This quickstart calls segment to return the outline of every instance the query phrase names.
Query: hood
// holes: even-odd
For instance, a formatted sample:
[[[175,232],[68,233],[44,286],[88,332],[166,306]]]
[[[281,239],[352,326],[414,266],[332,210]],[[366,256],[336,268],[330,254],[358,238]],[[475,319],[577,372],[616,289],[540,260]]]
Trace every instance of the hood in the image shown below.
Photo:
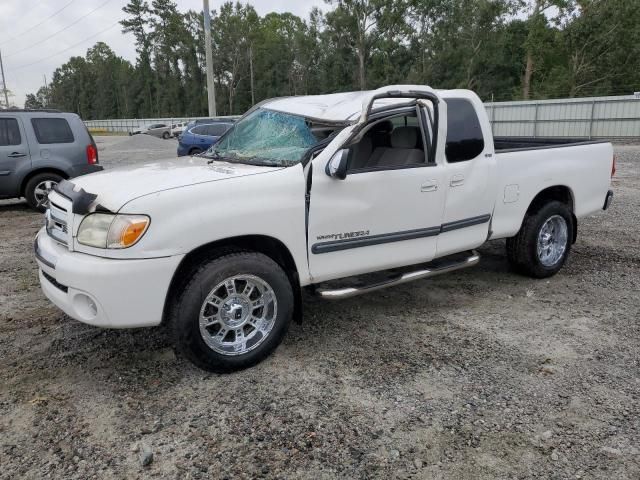
[[[212,182],[250,175],[266,173],[276,171],[280,168],[230,163],[216,161],[208,165],[208,159],[195,157],[183,160],[162,160],[155,163],[119,168],[112,170],[107,170],[84,176],[74,178],[70,181],[76,185],[75,191],[82,187],[87,193],[97,194],[96,203],[114,212],[118,211],[123,205],[132,200],[139,197],[162,191],[202,183]]]

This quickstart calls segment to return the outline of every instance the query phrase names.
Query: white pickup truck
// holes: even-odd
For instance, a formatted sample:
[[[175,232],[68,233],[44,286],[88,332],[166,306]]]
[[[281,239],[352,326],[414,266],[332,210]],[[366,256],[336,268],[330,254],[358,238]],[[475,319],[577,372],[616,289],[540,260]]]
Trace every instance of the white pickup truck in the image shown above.
[[[397,85],[373,91],[272,99],[253,107],[207,153],[187,159],[103,172],[60,183],[50,195],[45,226],[37,235],[34,248],[44,295],[71,317],[85,323],[110,328],[146,327],[169,321],[177,349],[200,367],[223,373],[255,365],[279,345],[292,318],[301,319],[302,289],[328,299],[340,299],[474,265],[480,259],[473,250],[489,240],[506,238],[506,256],[516,270],[537,278],[552,276],[562,267],[577,236],[578,219],[607,208],[611,200],[610,181],[616,167],[611,144],[598,142],[571,143],[536,139],[494,139],[483,104],[473,92],[462,90],[440,91],[423,86]]]

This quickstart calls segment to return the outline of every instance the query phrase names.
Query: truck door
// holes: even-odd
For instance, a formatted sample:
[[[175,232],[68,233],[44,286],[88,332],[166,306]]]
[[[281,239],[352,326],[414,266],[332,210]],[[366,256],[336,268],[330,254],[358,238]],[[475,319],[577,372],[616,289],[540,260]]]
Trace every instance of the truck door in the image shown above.
[[[447,131],[445,151],[445,158],[447,173],[444,187],[446,198],[441,233],[438,238],[437,257],[478,247],[487,239],[495,195],[496,182],[494,173],[495,159],[493,143],[484,139],[492,139],[490,128],[482,103],[476,98],[445,98],[447,105]],[[480,120],[477,111],[484,115]]]
[[[0,118],[0,196],[17,196],[19,193],[19,173],[30,169],[31,165],[28,144],[19,118],[2,115]]]
[[[444,165],[437,165],[435,152],[429,149],[432,125],[425,128],[421,107],[410,107],[391,115],[370,120],[356,138],[343,147],[348,148],[348,167],[344,180],[328,176],[327,165],[332,153],[326,150],[313,161],[308,226],[308,250],[310,270],[314,282],[317,282],[428,261],[434,258],[445,198],[443,186],[446,172]]]

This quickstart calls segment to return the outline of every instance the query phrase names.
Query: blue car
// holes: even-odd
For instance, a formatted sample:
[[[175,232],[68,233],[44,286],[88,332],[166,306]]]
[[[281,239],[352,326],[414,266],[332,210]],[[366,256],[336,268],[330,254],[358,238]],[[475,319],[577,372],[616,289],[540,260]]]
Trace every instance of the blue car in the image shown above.
[[[192,124],[188,125],[183,134],[178,137],[179,141],[177,151],[178,156],[194,155],[203,152],[213,145],[233,124],[232,122],[216,122],[208,124]]]

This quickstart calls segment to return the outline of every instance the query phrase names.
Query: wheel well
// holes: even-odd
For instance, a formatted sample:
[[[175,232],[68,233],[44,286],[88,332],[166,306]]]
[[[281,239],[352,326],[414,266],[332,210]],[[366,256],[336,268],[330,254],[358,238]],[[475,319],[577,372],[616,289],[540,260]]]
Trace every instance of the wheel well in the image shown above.
[[[534,213],[551,201],[558,201],[565,204],[570,209],[573,222],[573,233],[572,244],[577,240],[578,222],[574,212],[574,202],[573,193],[569,187],[561,185],[546,188],[537,194],[532,201],[527,211],[527,214]]]
[[[189,150],[189,154],[193,154],[193,152],[201,152],[202,150],[201,148],[197,147],[193,147]]]
[[[182,290],[190,280],[189,273],[199,265],[231,252],[238,251],[249,251],[262,253],[272,259],[285,271],[293,288],[295,300],[294,317],[295,321],[301,321],[302,316],[301,301],[301,291],[298,272],[293,257],[287,247],[280,241],[272,237],[260,235],[251,235],[247,236],[234,237],[213,242],[198,247],[187,254],[175,271],[169,287],[165,301],[163,323],[167,317],[172,300],[176,294]]]
[[[43,168],[36,170],[32,171],[22,180],[20,188],[20,196],[24,196],[26,186],[30,179],[39,174],[46,173],[53,173],[59,175],[65,179],[68,179],[68,176],[64,171],[53,168]]]

